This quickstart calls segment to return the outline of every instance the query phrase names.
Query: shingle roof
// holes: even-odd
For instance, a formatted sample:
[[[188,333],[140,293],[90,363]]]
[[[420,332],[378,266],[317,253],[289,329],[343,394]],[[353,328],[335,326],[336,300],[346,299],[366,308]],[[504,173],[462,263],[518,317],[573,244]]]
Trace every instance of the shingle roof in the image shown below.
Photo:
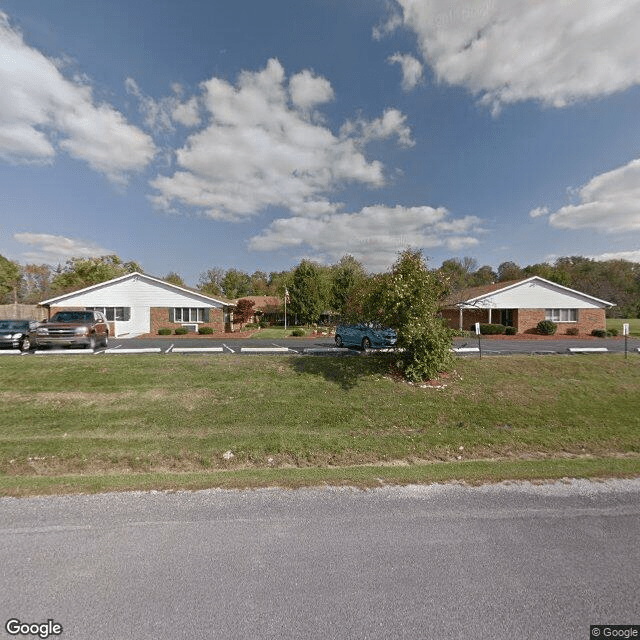
[[[443,299],[441,303],[443,307],[451,307],[463,302],[509,287],[525,280],[527,278],[515,280],[505,281],[488,284],[465,289],[451,293]]]

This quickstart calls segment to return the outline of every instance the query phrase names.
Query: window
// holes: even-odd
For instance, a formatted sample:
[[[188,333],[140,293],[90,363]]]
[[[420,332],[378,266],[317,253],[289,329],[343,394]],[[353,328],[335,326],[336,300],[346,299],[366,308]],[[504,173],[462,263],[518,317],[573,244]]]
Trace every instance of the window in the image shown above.
[[[174,322],[205,322],[205,308],[174,308]]]
[[[92,310],[97,311],[103,313],[108,321],[129,321],[130,319],[131,311],[130,307],[87,307],[88,310]]]
[[[545,309],[545,319],[555,322],[577,322],[577,309]]]

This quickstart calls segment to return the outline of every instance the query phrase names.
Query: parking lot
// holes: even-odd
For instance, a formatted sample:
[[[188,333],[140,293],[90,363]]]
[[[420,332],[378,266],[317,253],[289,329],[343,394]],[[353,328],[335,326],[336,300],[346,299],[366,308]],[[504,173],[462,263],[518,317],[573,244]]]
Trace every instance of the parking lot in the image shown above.
[[[361,356],[367,354],[360,349],[341,347],[336,347],[332,337],[289,338],[278,341],[250,338],[238,339],[228,336],[222,338],[182,337],[167,337],[137,338],[110,338],[108,348],[87,349],[61,348],[40,349],[23,353],[18,350],[1,350],[0,355],[32,357],[59,356],[101,356],[136,354],[157,354],[170,355],[209,354],[213,356],[226,354],[257,355]],[[606,339],[562,339],[542,340],[515,338],[503,339],[482,338],[479,345],[477,338],[456,338],[452,346],[458,355],[468,357],[479,357],[481,351],[483,356],[522,354],[542,355],[551,354],[606,353],[625,353],[625,342],[622,337]],[[640,354],[640,338],[630,338],[627,345],[629,354]]]

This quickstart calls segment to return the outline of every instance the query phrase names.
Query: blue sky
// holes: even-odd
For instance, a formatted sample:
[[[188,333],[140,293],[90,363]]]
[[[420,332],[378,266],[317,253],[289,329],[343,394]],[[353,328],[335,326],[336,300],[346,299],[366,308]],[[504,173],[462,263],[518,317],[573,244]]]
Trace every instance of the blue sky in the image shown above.
[[[261,1],[75,0],[0,0],[0,254],[22,263],[64,263],[68,258],[115,253],[159,277],[175,270],[192,286],[208,268],[274,271],[290,268],[305,257],[332,264],[349,252],[375,272],[388,268],[403,247],[421,248],[434,268],[447,258],[468,256],[494,267],[509,260],[525,265],[569,255],[640,260],[640,0],[586,0],[582,2],[510,0],[312,0],[308,2]]]

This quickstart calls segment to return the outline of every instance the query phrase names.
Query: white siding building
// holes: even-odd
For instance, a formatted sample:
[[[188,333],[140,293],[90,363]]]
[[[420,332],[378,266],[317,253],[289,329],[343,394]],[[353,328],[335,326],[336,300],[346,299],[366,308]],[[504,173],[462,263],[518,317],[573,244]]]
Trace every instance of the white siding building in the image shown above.
[[[195,331],[202,326],[210,326],[218,331],[224,331],[232,320],[233,302],[212,298],[196,291],[171,284],[147,275],[136,272],[73,292],[67,293],[44,301],[39,304],[48,309],[49,317],[57,310],[66,309],[95,309],[105,312],[111,327],[110,334],[115,337],[128,337],[155,332],[161,327],[173,328],[185,325],[190,331]]]

